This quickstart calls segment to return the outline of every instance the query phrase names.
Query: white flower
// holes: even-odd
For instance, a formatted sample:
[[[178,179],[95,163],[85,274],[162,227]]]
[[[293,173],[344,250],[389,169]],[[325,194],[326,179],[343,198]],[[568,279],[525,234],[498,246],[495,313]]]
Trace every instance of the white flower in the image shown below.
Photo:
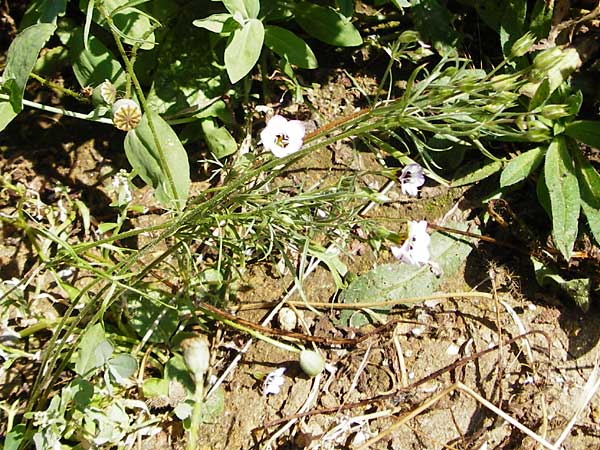
[[[269,121],[264,129],[260,133],[262,145],[269,150],[278,158],[282,158],[298,151],[302,147],[305,130],[303,123],[297,120],[288,120],[279,115],[275,115]]]
[[[391,247],[392,254],[399,260],[406,263],[416,265],[430,264],[430,256],[429,247],[431,238],[427,232],[427,222],[423,220],[418,222],[414,221],[408,221],[408,238],[401,247]]]
[[[271,371],[266,377],[263,384],[263,397],[271,394],[278,395],[283,385],[285,380],[283,376],[286,368],[282,367]]]
[[[425,180],[422,167],[418,163],[413,163],[404,167],[402,171],[399,179],[401,184],[401,189],[404,194],[412,196],[417,196],[419,187],[420,187],[424,184]]]

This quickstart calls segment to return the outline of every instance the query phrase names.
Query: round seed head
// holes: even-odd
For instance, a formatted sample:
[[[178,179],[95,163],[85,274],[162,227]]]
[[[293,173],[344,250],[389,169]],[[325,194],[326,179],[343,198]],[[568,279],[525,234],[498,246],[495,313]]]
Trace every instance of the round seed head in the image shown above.
[[[130,131],[138,126],[142,118],[142,111],[138,104],[132,100],[128,99],[120,99],[113,104],[112,111],[112,118],[114,126],[117,128],[124,131]]]

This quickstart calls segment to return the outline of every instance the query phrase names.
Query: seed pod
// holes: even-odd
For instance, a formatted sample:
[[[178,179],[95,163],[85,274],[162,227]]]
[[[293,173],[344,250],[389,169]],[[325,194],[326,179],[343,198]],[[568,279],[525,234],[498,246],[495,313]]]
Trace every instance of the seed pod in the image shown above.
[[[137,127],[141,121],[142,115],[141,109],[137,103],[130,99],[120,99],[113,104],[112,109],[112,118],[114,126],[117,128],[124,131],[129,131]]]
[[[204,375],[208,371],[210,359],[209,346],[208,339],[202,335],[199,336],[188,338],[181,342],[181,346],[183,350],[184,361],[188,369],[191,373],[195,383],[200,385],[203,381]]]
[[[92,100],[95,105],[111,105],[115,104],[117,92],[116,88],[109,80],[105,80],[105,81],[96,87],[93,92],[92,96]]]
[[[300,366],[306,375],[313,377],[317,375],[322,372],[325,366],[325,362],[321,355],[315,351],[309,350],[304,350],[300,352],[299,358],[299,362]]]

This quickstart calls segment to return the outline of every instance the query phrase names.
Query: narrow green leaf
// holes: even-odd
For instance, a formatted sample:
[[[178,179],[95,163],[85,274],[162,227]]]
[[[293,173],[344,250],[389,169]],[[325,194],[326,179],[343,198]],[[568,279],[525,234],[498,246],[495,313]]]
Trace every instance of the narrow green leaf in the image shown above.
[[[504,187],[512,185],[527,178],[539,165],[542,162],[546,149],[541,147],[537,147],[522,154],[511,160],[501,173],[500,182],[500,186]]]
[[[600,121],[582,120],[576,120],[566,125],[565,134],[585,144],[595,148],[600,148]]]
[[[78,356],[75,362],[75,371],[78,375],[83,376],[87,375],[90,371],[103,365],[110,357],[113,351],[112,345],[106,340],[104,330],[101,324],[95,324],[85,332],[78,346],[79,352]]]
[[[581,197],[581,205],[585,216],[586,216],[591,233],[598,244],[600,244],[600,176],[596,170],[582,153],[576,146],[571,146],[571,152],[574,156]]]
[[[125,141],[125,152],[130,163],[139,176],[149,185],[154,188],[157,199],[166,206],[182,209],[188,197],[190,184],[189,165],[187,154],[177,135],[167,123],[166,121],[153,111],[147,111],[138,127],[128,132]],[[152,132],[147,122],[150,115],[165,158],[164,165],[160,157]],[[175,192],[171,188],[167,173],[168,170],[172,174]]]
[[[462,169],[467,171],[467,175],[452,181],[451,186],[456,187],[474,183],[478,181],[482,180],[500,171],[503,167],[503,163],[500,159],[483,165],[479,162],[477,162],[477,166],[468,166],[467,165],[468,169]]]
[[[552,217],[552,234],[555,245],[565,258],[569,261],[577,234],[580,209],[580,194],[576,175],[569,151],[564,137],[559,136],[554,139],[550,145],[546,154],[544,170],[546,184],[549,192]]]
[[[22,103],[25,87],[30,74],[34,66],[40,51],[56,29],[56,25],[51,23],[38,23],[27,28],[16,36],[8,49],[5,68],[2,77],[3,88],[8,91],[11,105],[16,114],[22,110]]]
[[[256,19],[251,19],[246,22],[242,28],[235,30],[232,34],[232,38],[225,50],[224,55],[224,60],[228,75],[232,83],[236,83],[252,70],[259,58],[262,48],[264,40],[264,28],[262,22]]]
[[[212,119],[208,118],[201,122],[201,126],[209,149],[218,160],[235,153],[238,148],[236,141],[225,127],[217,127]]]
[[[317,60],[313,52],[306,42],[293,33],[283,28],[271,25],[265,26],[265,38],[264,45],[277,54],[286,59],[289,63],[305,69],[314,69],[318,67]]]
[[[358,30],[342,15],[330,8],[303,1],[297,3],[295,10],[295,18],[299,25],[310,35],[326,43],[336,46],[349,47],[361,45],[363,41]]]

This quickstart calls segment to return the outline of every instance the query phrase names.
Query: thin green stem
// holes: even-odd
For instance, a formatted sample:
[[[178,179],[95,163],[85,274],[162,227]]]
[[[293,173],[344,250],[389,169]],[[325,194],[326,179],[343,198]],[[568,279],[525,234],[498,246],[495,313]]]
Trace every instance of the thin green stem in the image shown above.
[[[140,83],[135,73],[132,63],[125,50],[119,36],[114,29],[114,24],[111,17],[103,5],[97,7],[106,20],[114,39],[120,54],[125,64],[128,73],[133,83],[139,100],[146,115],[148,125],[153,136],[154,143],[156,147],[161,165],[167,177],[168,184],[174,198],[178,201],[178,194],[174,180],[161,143],[159,138],[149,109]],[[175,202],[178,209],[182,206],[179,201]]]
[[[32,72],[30,76],[39,82],[43,85],[62,93],[70,96],[81,102],[90,103],[90,99],[74,91],[56,83],[50,81]]]
[[[79,113],[61,108],[54,107],[45,105],[35,102],[23,99],[23,104],[29,107],[51,113],[60,114],[67,116],[90,121],[103,123],[112,125],[112,120],[108,118],[100,117],[96,117],[95,115],[85,114]],[[0,100],[9,101],[9,96],[5,94],[0,94]]]

